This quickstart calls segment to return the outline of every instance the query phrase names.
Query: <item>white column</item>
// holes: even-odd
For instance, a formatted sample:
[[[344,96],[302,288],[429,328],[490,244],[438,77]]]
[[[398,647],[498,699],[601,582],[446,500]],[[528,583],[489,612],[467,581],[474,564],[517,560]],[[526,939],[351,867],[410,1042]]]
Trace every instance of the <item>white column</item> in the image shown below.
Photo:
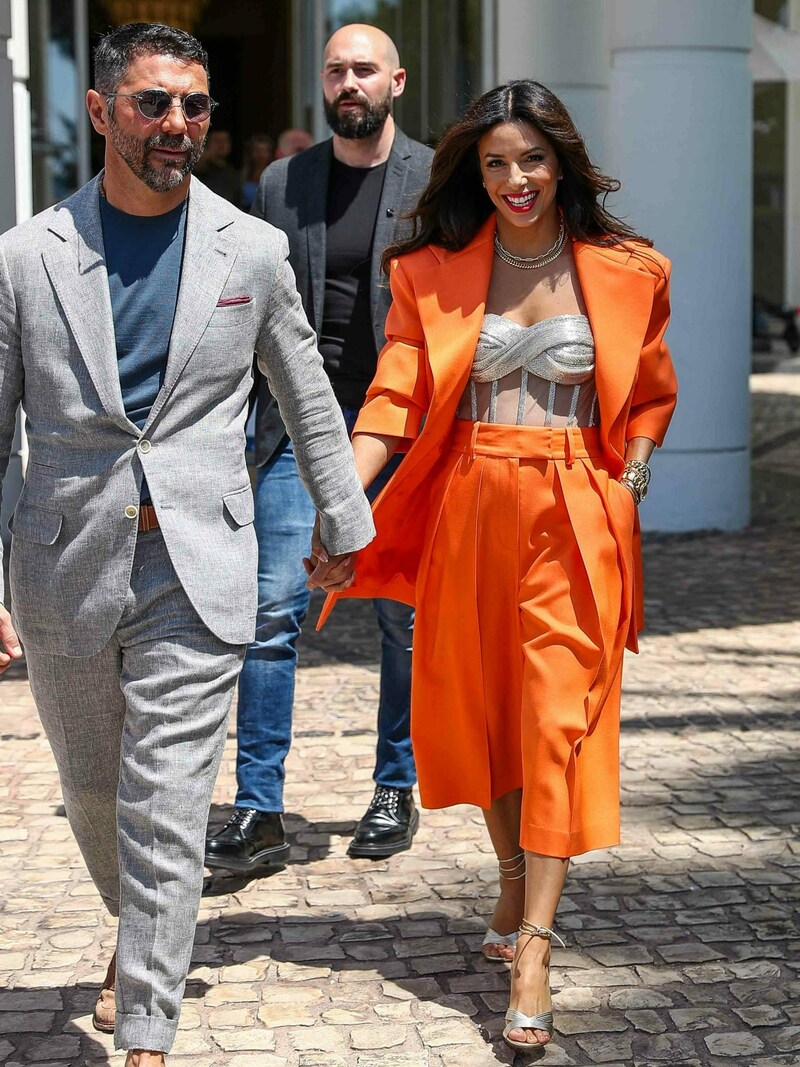
[[[679,405],[664,449],[654,457],[654,482],[642,515],[647,527],[674,531],[706,528],[737,529],[749,519],[749,408],[748,379],[750,359],[752,180],[752,85],[746,61],[751,42],[752,2],[743,0],[612,0],[611,147],[612,172],[624,185],[614,205],[637,229],[648,235],[673,262],[672,288],[673,316],[668,336],[680,381]]]
[[[497,0],[496,29],[497,83],[518,78],[533,78],[551,89],[564,103],[585,140],[592,160],[602,167],[606,167],[608,134],[607,127],[608,91],[610,70],[606,26],[606,0]]]

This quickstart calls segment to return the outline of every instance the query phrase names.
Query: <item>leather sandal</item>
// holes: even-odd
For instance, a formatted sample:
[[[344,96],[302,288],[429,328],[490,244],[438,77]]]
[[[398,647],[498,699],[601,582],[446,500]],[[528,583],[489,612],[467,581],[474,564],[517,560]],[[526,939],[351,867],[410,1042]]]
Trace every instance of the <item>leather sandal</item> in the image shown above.
[[[509,1008],[504,1017],[506,1024],[503,1030],[502,1036],[507,1045],[517,1051],[531,1051],[543,1048],[545,1043],[534,1041],[519,1041],[508,1037],[511,1031],[517,1029],[530,1029],[544,1031],[552,1038],[554,1030],[552,1011],[546,1011],[530,1016],[516,1009]],[[567,947],[562,939],[551,929],[537,924],[531,923],[523,919],[520,925],[519,934],[534,937],[540,937],[549,941],[553,938],[563,947]]]
[[[103,1033],[113,1034],[115,1029],[116,1004],[115,999],[116,956],[115,952],[108,967],[99,996],[95,1005],[92,1017],[93,1028],[97,1031]]]

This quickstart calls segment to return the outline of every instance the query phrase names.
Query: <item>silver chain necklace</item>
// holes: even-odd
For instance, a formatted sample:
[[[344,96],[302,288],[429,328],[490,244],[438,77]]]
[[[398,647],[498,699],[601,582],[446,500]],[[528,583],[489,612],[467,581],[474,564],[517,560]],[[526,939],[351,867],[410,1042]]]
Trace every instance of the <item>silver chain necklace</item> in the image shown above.
[[[559,232],[555,242],[548,250],[536,257],[521,257],[517,256],[504,247],[500,241],[496,231],[494,238],[494,249],[499,258],[513,267],[521,269],[534,269],[543,267],[554,261],[561,253],[566,242],[566,232],[563,217],[560,222]]]

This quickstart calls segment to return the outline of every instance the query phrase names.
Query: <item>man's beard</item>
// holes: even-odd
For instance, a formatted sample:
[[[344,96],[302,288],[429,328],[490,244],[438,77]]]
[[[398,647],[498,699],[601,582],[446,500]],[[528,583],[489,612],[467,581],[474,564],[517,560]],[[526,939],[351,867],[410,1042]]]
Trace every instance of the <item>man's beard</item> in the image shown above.
[[[326,120],[333,133],[347,139],[364,139],[372,136],[382,129],[392,109],[393,98],[390,90],[386,97],[380,101],[373,102],[352,93],[342,93],[331,104],[323,97]],[[336,106],[344,100],[355,100],[362,104],[363,110],[359,112],[353,111],[339,111]]]
[[[202,154],[205,143],[205,137],[198,141],[193,141],[187,136],[173,136],[157,134],[143,140],[132,134],[123,133],[113,119],[109,123],[111,144],[136,176],[154,192],[167,192],[177,188],[194,169]],[[179,161],[163,161],[159,167],[149,162],[150,151],[156,148],[186,151],[186,155]]]

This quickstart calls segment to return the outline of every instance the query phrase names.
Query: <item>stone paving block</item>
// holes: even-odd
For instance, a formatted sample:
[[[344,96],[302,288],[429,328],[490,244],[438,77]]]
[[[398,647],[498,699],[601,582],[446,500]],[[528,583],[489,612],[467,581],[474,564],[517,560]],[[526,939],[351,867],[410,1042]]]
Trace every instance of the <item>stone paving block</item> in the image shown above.
[[[418,1027],[418,1032],[426,1048],[435,1048],[474,1044],[476,1040],[480,1040],[469,1020],[449,1019],[426,1023],[421,1023]]]
[[[407,1035],[407,1030],[403,1026],[374,1024],[369,1026],[358,1026],[351,1029],[349,1038],[352,1049],[363,1050],[388,1049],[397,1047],[405,1042]]]
[[[657,990],[649,987],[645,988],[640,987],[631,989],[615,990],[610,993],[608,999],[609,1007],[622,1010],[627,1009],[641,1009],[667,1007],[671,1006],[674,1002],[672,998]]]
[[[249,1027],[245,1030],[239,1031],[222,1031],[212,1032],[211,1036],[214,1043],[225,1052],[271,1052],[275,1050],[275,1034],[270,1030],[261,1028]]]
[[[398,1022],[411,1023],[415,1018],[413,1010],[414,1005],[414,1001],[397,1001],[386,1004],[375,1004],[372,1009],[375,1014],[380,1019],[387,1022]]]
[[[708,1006],[697,1008],[684,1008],[670,1009],[668,1013],[677,1029],[683,1031],[722,1027],[726,1025],[724,1014],[717,1012]]]
[[[26,1033],[48,1033],[52,1028],[55,1016],[53,1012],[39,1011],[26,1011],[24,1012],[6,1012],[0,1013],[0,1034],[15,1035]]]
[[[666,1024],[660,1016],[653,1010],[642,1009],[640,1010],[630,1010],[625,1013],[625,1017],[631,1024],[635,1030],[653,1034],[662,1033],[667,1029]]]
[[[63,998],[59,989],[42,989],[41,990],[21,991],[12,990],[0,991],[0,1012],[12,1011],[16,1012],[39,1011],[47,1010],[60,1011],[63,1006]]]
[[[384,1053],[377,1055],[367,1053],[358,1055],[356,1059],[357,1067],[428,1067],[428,1057],[426,1053],[399,1054],[393,1053]],[[347,1067],[351,1067],[351,1060]]]
[[[43,1061],[63,1061],[70,1062],[80,1054],[80,1038],[66,1035],[51,1037],[45,1040],[37,1041],[28,1048],[25,1053],[25,1059],[41,1063]]]
[[[247,1053],[241,1053],[225,1058],[226,1067],[286,1067],[286,1061],[284,1057],[259,1052],[255,1054]]]
[[[599,1034],[621,1032],[628,1029],[629,1025],[623,1017],[611,1013],[597,1012],[560,1012],[556,1018],[555,1023],[558,1033],[567,1035],[595,1033]]]
[[[787,1018],[786,1014],[777,1007],[767,1004],[763,1004],[752,1007],[741,1009],[734,1009],[734,1013],[749,1027],[755,1027],[774,1026],[786,1022]]]
[[[328,1026],[316,1026],[308,1028],[289,1028],[288,1037],[293,1048],[298,1051],[313,1051],[329,1053],[343,1052],[347,1045],[345,1029]]]
[[[800,1049],[800,1026],[790,1026],[776,1032],[771,1032],[770,1039],[779,1051],[791,1052],[795,1052]]]
[[[733,1033],[722,1033],[709,1035],[704,1038],[705,1044],[712,1055],[725,1057],[736,1058],[755,1055],[764,1050],[764,1044],[757,1035],[738,1032]]]
[[[577,1044],[590,1058],[590,1063],[608,1063],[621,1060],[629,1062],[632,1056],[632,1050],[630,1038],[623,1035],[593,1034],[587,1034],[577,1039]]]
[[[690,1034],[663,1033],[637,1042],[637,1059],[646,1064],[650,1061],[658,1063],[682,1063],[694,1060],[695,1046]]]

